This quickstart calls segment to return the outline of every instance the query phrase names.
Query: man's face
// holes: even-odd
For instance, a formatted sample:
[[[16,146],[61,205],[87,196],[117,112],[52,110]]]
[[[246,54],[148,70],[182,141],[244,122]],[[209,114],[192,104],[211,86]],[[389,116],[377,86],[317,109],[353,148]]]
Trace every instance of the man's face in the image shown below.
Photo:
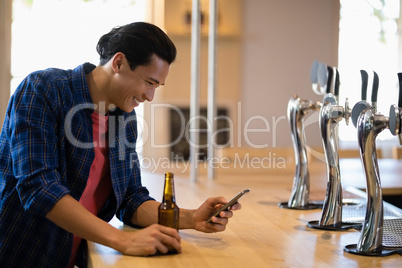
[[[123,58],[119,67],[119,73],[114,78],[113,88],[110,92],[109,96],[111,103],[126,112],[130,112],[142,102],[146,101],[152,101],[154,96],[155,91],[159,86],[164,85],[170,68],[169,64],[155,55],[152,56],[150,64],[143,66],[137,66],[134,71],[131,70],[126,59],[123,54]]]

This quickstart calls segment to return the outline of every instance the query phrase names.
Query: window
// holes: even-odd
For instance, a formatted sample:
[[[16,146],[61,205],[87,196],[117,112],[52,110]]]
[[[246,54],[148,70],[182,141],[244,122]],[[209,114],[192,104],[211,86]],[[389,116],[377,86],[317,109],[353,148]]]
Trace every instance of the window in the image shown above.
[[[146,0],[38,0],[13,0],[12,46],[12,55],[11,72],[13,78],[11,84],[11,94],[25,76],[33,71],[53,67],[71,69],[85,62],[91,62],[97,66],[99,60],[96,51],[96,45],[99,38],[114,27],[136,21],[145,20]]]
[[[366,70],[369,74],[369,84],[367,94],[367,99],[370,103],[371,91],[371,84],[373,71],[376,71],[379,76],[379,81],[378,102],[377,111],[387,116],[389,112],[389,107],[393,104],[397,104],[398,96],[398,85],[397,72],[400,71],[402,66],[398,66],[399,50],[398,43],[399,39],[397,23],[397,18],[399,18],[399,0],[356,0],[352,1],[348,0],[341,0],[341,13],[339,41],[339,69],[341,82],[339,103],[344,106],[346,97],[349,98],[351,109],[356,102],[360,101],[361,91],[361,86],[360,69]],[[340,123],[340,138],[343,144],[349,141],[357,142],[357,134],[356,130],[351,121],[348,126],[343,122]],[[378,141],[390,141],[397,145],[397,138],[391,135],[389,131],[385,130],[378,137]]]
[[[90,62],[96,65],[99,63],[99,57],[96,51],[97,42],[102,35],[110,31],[113,27],[137,21],[145,21],[146,17],[147,0],[13,0],[12,44],[11,69],[12,76],[11,85],[11,95],[25,76],[34,71],[53,67],[65,69],[72,69],[85,62]],[[143,117],[143,105],[136,108],[139,120]],[[141,126],[137,130],[142,131]],[[137,147],[141,149],[142,145]]]

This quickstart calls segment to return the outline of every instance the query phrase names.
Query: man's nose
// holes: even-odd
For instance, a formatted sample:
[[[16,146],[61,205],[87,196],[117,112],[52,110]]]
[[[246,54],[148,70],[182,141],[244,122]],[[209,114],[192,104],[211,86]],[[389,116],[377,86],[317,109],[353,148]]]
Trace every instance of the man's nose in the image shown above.
[[[149,101],[149,102],[153,100],[156,88],[157,87],[153,87],[153,88],[147,91],[145,95],[147,101]]]

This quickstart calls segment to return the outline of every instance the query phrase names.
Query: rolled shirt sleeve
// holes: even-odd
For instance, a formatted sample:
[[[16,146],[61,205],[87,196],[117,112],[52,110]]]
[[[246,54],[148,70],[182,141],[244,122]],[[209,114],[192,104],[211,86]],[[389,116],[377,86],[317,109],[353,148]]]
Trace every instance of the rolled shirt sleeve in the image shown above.
[[[16,188],[23,207],[33,213],[45,216],[60,198],[69,193],[68,188],[62,185],[58,171],[58,150],[57,145],[59,140],[56,134],[56,128],[59,123],[56,119],[58,110],[52,110],[51,104],[47,99],[49,95],[58,93],[48,90],[51,88],[39,82],[37,76],[32,75],[21,84],[22,90],[13,96],[9,112],[11,128],[9,128],[10,144],[10,150],[13,161],[13,170],[14,176],[17,180]]]

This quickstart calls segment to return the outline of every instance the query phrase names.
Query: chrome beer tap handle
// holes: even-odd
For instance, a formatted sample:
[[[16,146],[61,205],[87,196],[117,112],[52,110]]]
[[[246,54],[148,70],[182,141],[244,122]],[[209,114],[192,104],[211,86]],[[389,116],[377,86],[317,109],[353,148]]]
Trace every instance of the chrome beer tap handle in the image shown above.
[[[305,142],[303,118],[310,112],[319,110],[321,106],[321,102],[305,99],[301,99],[296,95],[289,100],[287,108],[287,116],[290,126],[292,142],[294,150],[295,162],[295,174],[290,199],[286,202],[279,203],[279,207],[294,209],[314,209],[322,207],[322,202],[309,201],[310,184],[308,166],[308,160]],[[323,78],[318,75],[321,65],[318,61],[314,61],[310,71],[310,76],[313,90],[316,94],[321,95],[325,93],[322,92],[323,86]],[[327,76],[327,73],[322,74]]]
[[[295,155],[295,159],[296,171],[293,184],[291,195],[287,205],[288,208],[305,208],[309,206],[309,191],[310,187],[308,167],[308,163],[304,134],[303,117],[311,111],[319,110],[321,103],[308,100],[301,100],[297,95],[289,100],[287,114],[291,130],[291,134]]]
[[[357,121],[358,144],[360,151],[360,155],[366,180],[367,201],[365,218],[363,223],[360,237],[357,244],[347,245],[344,250],[350,253],[369,256],[385,256],[398,253],[402,250],[385,248],[382,244],[383,240],[384,213],[382,192],[380,175],[376,151],[376,137],[385,129],[390,128],[391,132],[396,130],[391,128],[390,118],[378,113],[372,108],[366,108],[361,113]],[[376,107],[378,84],[378,76],[375,75],[373,83],[372,106]],[[398,74],[400,85],[402,84],[402,76]],[[400,86],[400,92],[402,90]]]
[[[337,101],[339,102],[339,93],[340,81],[340,77],[339,72],[337,68],[333,68],[335,69],[335,73],[334,90],[334,96],[335,96]]]
[[[367,202],[366,215],[362,230],[360,239],[357,246],[357,251],[362,252],[381,252],[383,232],[383,206],[381,185],[376,150],[376,145],[375,140],[378,134],[388,127],[388,119],[383,115],[374,113],[372,109],[368,109],[359,117],[358,124],[358,139],[362,163],[363,163],[367,186]]]
[[[343,119],[343,107],[338,105],[339,85],[339,71],[336,72],[335,80],[334,95],[330,94],[330,93],[325,96],[323,100],[323,105],[320,111],[319,123],[326,162],[327,170],[327,190],[322,212],[321,218],[318,224],[320,226],[328,226],[337,228],[341,225],[342,215],[342,191],[339,168],[338,143],[338,123]]]
[[[335,96],[331,94],[327,94],[324,99],[322,109],[321,107],[319,122],[326,161],[327,169],[327,191],[322,213],[321,219],[318,224],[321,226],[329,226],[338,227],[341,225],[342,217],[342,193],[341,180],[339,168],[338,143],[338,123],[343,119],[343,107],[337,105],[337,101]]]
[[[364,70],[360,70],[361,78],[362,82],[361,91],[361,101],[357,102],[354,106],[351,113],[352,122],[355,127],[357,126],[357,121],[362,111],[366,109],[371,107],[369,103],[366,101],[367,97],[368,76],[368,73]]]
[[[357,124],[357,121],[360,115],[364,110],[368,108],[373,110],[375,114],[377,107],[377,99],[379,83],[379,79],[377,73],[373,71],[373,80],[371,96],[371,104],[366,101],[367,94],[368,76],[367,72],[363,70],[361,70],[362,86],[361,96],[362,100],[356,103],[353,108],[352,111],[351,115],[353,124],[356,128]]]
[[[307,226],[313,228],[330,230],[347,229],[352,228],[356,225],[342,223],[342,190],[339,164],[338,145],[339,138],[338,135],[338,129],[339,123],[343,118],[348,123],[351,111],[349,107],[348,100],[346,100],[345,107],[338,105],[339,83],[339,74],[336,70],[334,93],[335,95],[329,93],[324,97],[322,106],[320,112],[319,122],[326,161],[327,169],[327,190],[322,212],[321,219],[318,221],[310,221]]]
[[[311,100],[302,100],[297,95],[288,101],[287,115],[291,131],[291,135],[295,157],[295,164],[296,168],[291,195],[288,202],[279,204],[281,207],[297,209],[313,209],[322,207],[322,202],[313,202],[309,201],[310,182],[309,180],[308,161],[305,143],[303,117],[312,111],[318,111],[322,106],[321,102],[315,102]],[[319,95],[329,93],[332,85],[333,70],[329,68],[324,64],[315,61],[312,65],[310,73],[313,91]]]
[[[311,67],[310,72],[310,77],[312,85],[312,90],[318,95],[322,95],[318,82],[318,71],[320,64],[318,61],[314,61]]]
[[[332,78],[333,80],[333,69],[322,63],[318,63],[317,72],[317,81],[319,85],[320,89],[319,93],[321,94],[319,95],[324,95],[331,92],[331,90],[333,83]]]
[[[376,72],[373,72],[373,83],[372,87],[371,104],[371,108],[375,114],[377,111],[377,99],[379,84],[379,78]]]
[[[372,109],[366,108],[361,114],[358,119],[357,126],[358,138],[358,142],[361,158],[366,179],[367,204],[366,209],[366,214],[364,222],[362,226],[361,234],[358,243],[355,245],[349,245],[344,248],[346,252],[362,255],[375,255],[379,256],[384,255],[388,255],[388,252],[384,252],[382,247],[383,233],[383,202],[381,184],[377,158],[376,151],[376,145],[375,140],[378,134],[388,127],[388,118],[381,114],[374,113]]]

